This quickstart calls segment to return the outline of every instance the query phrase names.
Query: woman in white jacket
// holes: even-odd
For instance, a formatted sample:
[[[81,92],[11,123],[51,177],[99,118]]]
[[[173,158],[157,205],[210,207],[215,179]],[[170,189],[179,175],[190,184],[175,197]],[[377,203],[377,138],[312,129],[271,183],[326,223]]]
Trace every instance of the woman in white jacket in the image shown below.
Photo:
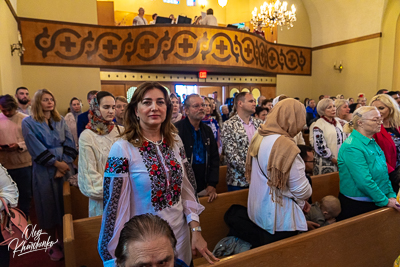
[[[18,203],[18,199],[19,195],[17,186],[10,176],[5,168],[0,164],[0,197],[4,199],[7,204],[11,207],[16,207]],[[0,266],[9,266],[9,255],[8,246],[0,246]],[[0,200],[0,221],[4,220],[1,216],[4,209],[3,203]],[[0,232],[0,243],[5,240]]]
[[[90,101],[89,122],[85,129],[80,136],[79,142],[78,182],[80,190],[85,196],[89,197],[89,217],[97,216],[103,214],[103,177],[106,163],[110,149],[113,144],[118,138],[119,134],[123,131],[123,127],[114,124],[115,106],[115,97],[110,93],[105,91],[101,91]]]

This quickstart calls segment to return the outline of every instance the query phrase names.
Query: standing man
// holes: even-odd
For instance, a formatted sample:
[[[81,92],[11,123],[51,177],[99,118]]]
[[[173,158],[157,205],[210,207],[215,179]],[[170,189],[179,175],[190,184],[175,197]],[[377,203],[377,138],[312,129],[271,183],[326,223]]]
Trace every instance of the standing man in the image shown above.
[[[205,116],[204,101],[198,94],[192,94],[187,97],[184,103],[184,107],[186,112],[186,118],[175,123],[185,148],[185,152],[189,162],[191,163],[197,185],[197,192],[199,196],[209,196],[208,202],[211,202],[217,198],[216,187],[219,180],[219,156],[217,144],[212,131],[210,127],[202,122],[203,117]]]
[[[85,130],[85,128],[89,121],[88,116],[88,114],[89,110],[85,112],[81,114],[77,117],[77,133],[79,139],[81,133]],[[87,94],[87,100],[89,104],[89,108],[90,110],[90,103],[93,98],[97,93],[99,91],[93,90]]]
[[[18,87],[16,90],[15,98],[16,98],[18,102],[18,106],[17,111],[18,111],[27,115],[31,115],[31,108],[29,102],[30,101],[29,96],[29,92],[27,88],[25,87]]]
[[[124,126],[124,118],[126,106],[128,105],[127,99],[126,98],[122,96],[119,96],[115,98],[115,117],[114,121],[120,126]]]
[[[220,112],[220,106],[222,105],[220,101],[218,99],[218,92],[216,91],[213,92],[213,96],[215,103],[217,112]]]
[[[12,178],[16,182],[19,192],[19,207],[24,212],[27,217],[29,216],[30,204],[32,196],[32,160],[25,144],[21,126],[22,120],[29,115],[27,115],[17,111],[18,106],[16,100],[9,94],[0,97],[0,109],[2,113],[0,115],[0,162],[5,167]]]
[[[245,177],[245,165],[248,149],[252,138],[259,126],[264,122],[251,116],[255,112],[256,106],[256,101],[252,94],[247,92],[241,92],[234,97],[234,104],[238,113],[224,123],[221,136],[226,157],[227,165],[227,177],[228,191],[232,191],[244,189],[250,187]]]
[[[138,11],[138,16],[136,16],[133,20],[133,24],[134,26],[143,25],[148,25],[148,23],[146,19],[145,20],[144,15],[145,11],[143,7],[140,7]]]

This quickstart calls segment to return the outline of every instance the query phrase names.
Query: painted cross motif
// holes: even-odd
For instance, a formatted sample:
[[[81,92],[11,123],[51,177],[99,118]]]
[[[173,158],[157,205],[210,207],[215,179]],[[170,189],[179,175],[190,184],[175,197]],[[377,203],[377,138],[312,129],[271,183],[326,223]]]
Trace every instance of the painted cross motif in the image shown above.
[[[179,43],[179,48],[183,48],[183,52],[186,53],[188,53],[188,49],[191,48],[193,48],[193,44],[192,43],[188,43],[188,38],[184,38],[183,41],[183,43]]]
[[[276,58],[275,58],[273,53],[272,52],[270,56],[269,57],[270,62],[271,60],[271,64],[273,64],[273,63]]]
[[[107,44],[105,44],[103,45],[103,49],[107,50],[108,55],[109,54],[113,54],[113,50],[116,50],[117,49],[117,45],[113,45],[112,40],[107,40]]]
[[[150,51],[150,49],[154,48],[154,44],[149,42],[149,39],[145,39],[143,44],[141,44],[141,49],[144,49],[145,51],[145,53],[149,53]]]
[[[293,53],[288,60],[289,61],[291,66],[293,66],[294,62],[296,61],[293,55]]]
[[[71,47],[76,47],[76,42],[71,42],[71,38],[69,37],[65,37],[65,41],[60,41],[60,46],[66,47],[65,48],[66,52],[71,52]]]
[[[225,50],[227,50],[227,46],[225,44],[224,46],[224,41],[222,40],[220,40],[220,44],[218,45],[216,45],[216,49],[220,50],[220,54],[223,55]]]
[[[247,55],[248,58],[252,52],[252,48],[251,50],[250,45],[249,43],[246,48],[245,47],[244,51]]]

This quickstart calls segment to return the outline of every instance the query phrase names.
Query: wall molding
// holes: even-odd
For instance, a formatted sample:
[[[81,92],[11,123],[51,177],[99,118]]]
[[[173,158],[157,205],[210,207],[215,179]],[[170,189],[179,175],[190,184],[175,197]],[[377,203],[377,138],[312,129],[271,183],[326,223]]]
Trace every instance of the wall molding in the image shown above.
[[[314,47],[313,46],[312,51],[314,51],[329,48],[344,45],[357,42],[363,41],[371,39],[380,38],[382,37],[382,32],[380,32],[378,33],[372,34],[359,37],[346,40],[338,42],[336,42],[320,46]]]
[[[17,23],[19,22],[19,17],[18,17],[16,12],[10,1],[11,0],[5,0],[5,1],[13,16]]]
[[[114,71],[100,71],[100,78],[101,82],[113,81],[124,82],[139,81],[137,82],[152,81],[165,82],[192,83],[209,83],[218,84],[222,83],[227,84],[255,84],[276,85],[276,76],[249,76],[241,75],[243,76],[227,75],[208,75],[206,79],[202,79],[198,78],[197,74],[179,74],[157,73],[134,72]]]

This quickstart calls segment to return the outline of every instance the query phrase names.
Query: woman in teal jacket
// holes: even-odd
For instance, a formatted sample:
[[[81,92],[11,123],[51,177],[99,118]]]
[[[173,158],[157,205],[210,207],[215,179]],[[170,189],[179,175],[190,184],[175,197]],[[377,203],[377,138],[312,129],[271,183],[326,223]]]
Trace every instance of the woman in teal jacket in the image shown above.
[[[373,139],[373,135],[380,131],[382,120],[381,115],[375,107],[368,106],[359,108],[354,112],[352,120],[344,126],[344,131],[351,134],[342,145],[339,151],[338,158],[338,163],[340,179],[340,191],[339,196],[342,211],[336,220],[342,220],[386,206],[394,208],[400,212],[400,205],[396,200],[396,195],[392,188],[389,178],[388,173],[385,156],[383,152]]]

